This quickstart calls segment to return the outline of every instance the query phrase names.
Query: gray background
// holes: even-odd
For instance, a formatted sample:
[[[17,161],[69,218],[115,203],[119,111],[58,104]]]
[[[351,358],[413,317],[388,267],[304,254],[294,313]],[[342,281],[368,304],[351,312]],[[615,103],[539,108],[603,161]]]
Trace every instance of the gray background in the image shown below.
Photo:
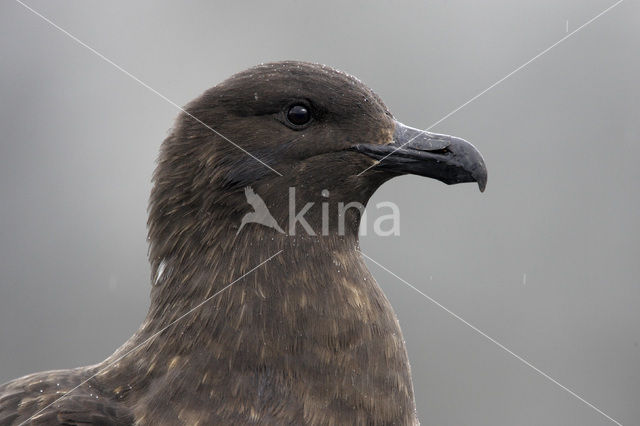
[[[639,209],[640,103],[640,3],[626,1],[433,129],[470,139],[484,154],[490,174],[487,192],[481,195],[473,184],[450,187],[418,177],[402,177],[383,185],[371,202],[396,201],[401,210],[401,237],[363,237],[363,251],[627,426],[640,423]],[[72,367],[101,361],[136,329],[147,311],[149,287],[145,222],[150,180],[158,148],[177,113],[175,108],[13,1],[4,0],[0,10],[0,382],[38,370]],[[456,1],[319,3],[284,1],[248,5],[204,2],[50,2],[29,1],[33,7],[180,105],[237,71],[263,61],[298,59],[326,63],[358,76],[380,94],[399,120],[424,129],[565,35],[567,19],[571,31],[614,3],[603,0]],[[370,266],[397,311],[409,349],[420,419],[425,425],[601,425],[614,424],[376,266]]]

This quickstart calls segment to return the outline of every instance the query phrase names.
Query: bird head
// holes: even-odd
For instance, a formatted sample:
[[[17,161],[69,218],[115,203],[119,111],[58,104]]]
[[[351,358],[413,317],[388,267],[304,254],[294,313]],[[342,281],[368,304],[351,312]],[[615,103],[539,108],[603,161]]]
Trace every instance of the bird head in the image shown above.
[[[178,119],[172,132],[162,146],[151,203],[151,219],[176,213],[178,218],[193,215],[203,217],[217,211],[237,222],[247,204],[243,200],[244,187],[251,187],[276,214],[287,214],[288,188],[295,187],[301,201],[317,201],[327,192],[333,202],[359,202],[365,204],[374,191],[385,181],[395,176],[413,174],[433,178],[448,184],[476,182],[483,191],[487,180],[487,171],[481,155],[471,144],[460,138],[427,132],[406,126],[395,119],[378,96],[358,79],[326,66],[301,62],[288,61],[260,65],[239,73],[207,91],[188,105]]]

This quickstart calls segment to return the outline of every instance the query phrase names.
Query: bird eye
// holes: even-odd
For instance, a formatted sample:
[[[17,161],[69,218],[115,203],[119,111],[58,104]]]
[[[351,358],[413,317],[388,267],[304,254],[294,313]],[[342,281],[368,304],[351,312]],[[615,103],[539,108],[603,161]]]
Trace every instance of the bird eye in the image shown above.
[[[295,126],[301,126],[307,124],[311,119],[311,114],[310,109],[303,105],[297,104],[289,107],[288,111],[286,113],[286,117],[289,123],[293,124]]]

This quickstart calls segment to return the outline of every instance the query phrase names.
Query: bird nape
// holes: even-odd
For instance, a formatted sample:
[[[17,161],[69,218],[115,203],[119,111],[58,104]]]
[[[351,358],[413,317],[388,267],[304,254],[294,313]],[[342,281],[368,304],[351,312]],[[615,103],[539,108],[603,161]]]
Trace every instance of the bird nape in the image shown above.
[[[259,65],[235,75],[207,91],[185,107],[161,148],[150,200],[148,226],[152,272],[151,306],[139,330],[107,359],[93,366],[31,374],[0,386],[0,424],[248,424],[418,424],[405,341],[392,308],[365,265],[357,247],[361,208],[343,208],[347,205],[364,206],[375,190],[388,179],[403,174],[418,174],[450,184],[475,181],[483,191],[488,177],[483,159],[472,145],[461,139],[410,128],[396,121],[378,96],[356,78],[322,65],[290,61]]]

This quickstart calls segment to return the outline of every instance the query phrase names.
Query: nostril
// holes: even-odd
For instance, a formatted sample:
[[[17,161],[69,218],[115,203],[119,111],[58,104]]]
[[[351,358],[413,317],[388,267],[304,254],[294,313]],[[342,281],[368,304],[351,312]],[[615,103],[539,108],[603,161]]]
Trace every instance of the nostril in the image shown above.
[[[446,155],[451,153],[451,152],[448,147],[444,147],[444,148],[432,150],[428,150],[427,152],[435,154]]]

